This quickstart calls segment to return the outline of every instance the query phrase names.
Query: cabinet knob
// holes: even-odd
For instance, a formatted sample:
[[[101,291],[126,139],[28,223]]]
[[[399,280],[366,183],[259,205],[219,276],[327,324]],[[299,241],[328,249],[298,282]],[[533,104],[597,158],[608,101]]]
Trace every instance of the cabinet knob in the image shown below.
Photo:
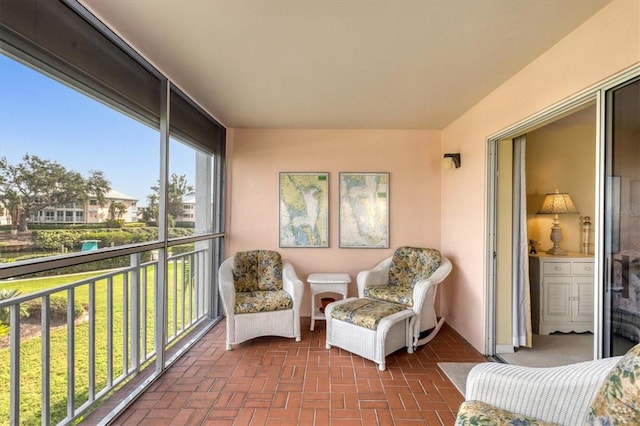
[[[556,266],[553,268],[557,271],[561,271],[562,269],[561,267],[557,266]]]
[[[588,271],[592,271],[592,267],[588,266],[584,268],[586,269],[584,270]]]

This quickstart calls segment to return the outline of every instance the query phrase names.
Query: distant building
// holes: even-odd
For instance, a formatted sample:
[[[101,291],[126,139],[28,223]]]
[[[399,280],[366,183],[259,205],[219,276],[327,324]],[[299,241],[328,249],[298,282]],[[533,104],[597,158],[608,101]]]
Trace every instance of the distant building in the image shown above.
[[[99,223],[104,222],[110,218],[109,208],[112,203],[122,203],[126,209],[120,217],[115,218],[122,219],[126,222],[136,222],[138,218],[137,213],[137,199],[122,193],[111,189],[105,196],[105,203],[103,207],[99,205],[97,198],[89,198],[83,205],[79,205],[72,203],[49,207],[41,210],[35,215],[30,218],[30,223],[66,223],[70,224],[95,223]],[[6,209],[0,206],[0,224],[11,224],[11,219]]]
[[[104,206],[100,206],[96,198],[90,198],[85,204],[84,208],[86,212],[86,223],[100,223],[110,219],[109,208],[112,202],[122,202],[126,208],[126,210],[121,217],[115,217],[118,219],[122,219],[126,222],[136,222],[138,219],[137,199],[120,192],[111,189],[105,196],[106,201]]]
[[[182,215],[175,218],[175,222],[186,222],[195,223],[196,200],[196,196],[195,192],[190,192],[183,195],[182,198],[183,210]]]

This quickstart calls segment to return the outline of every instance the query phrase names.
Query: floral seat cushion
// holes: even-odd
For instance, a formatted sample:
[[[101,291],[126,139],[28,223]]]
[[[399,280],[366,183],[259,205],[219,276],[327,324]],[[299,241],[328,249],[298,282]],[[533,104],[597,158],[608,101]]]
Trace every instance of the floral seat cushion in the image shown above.
[[[364,290],[363,295],[368,298],[399,304],[409,308],[413,306],[413,288],[388,285],[367,286]]]
[[[403,306],[393,303],[363,298],[360,298],[338,306],[332,310],[331,317],[335,319],[372,330],[376,330],[379,322],[383,318],[406,309]]]
[[[293,301],[289,293],[283,290],[269,290],[267,291],[262,291],[240,292],[236,293],[234,309],[235,314],[239,314],[274,311],[289,309],[293,309]]]
[[[407,307],[413,307],[413,287],[418,280],[429,278],[440,265],[442,260],[441,253],[437,250],[428,248],[406,247],[399,247],[394,253],[389,271],[388,285],[370,286],[364,289],[364,296],[367,297],[386,301],[401,304]]]
[[[281,256],[277,251],[263,250],[252,250],[254,251],[237,252],[234,257],[232,268],[236,292],[248,292],[278,290],[282,290],[283,286],[282,281],[282,261]]]
[[[598,391],[590,407],[587,419],[587,424],[594,425],[616,425],[621,424],[636,425],[640,424],[640,343],[628,351],[614,367],[611,372]]]
[[[465,401],[460,406],[455,425],[458,426],[552,426],[555,424],[538,420],[534,418],[511,412],[480,401]]]

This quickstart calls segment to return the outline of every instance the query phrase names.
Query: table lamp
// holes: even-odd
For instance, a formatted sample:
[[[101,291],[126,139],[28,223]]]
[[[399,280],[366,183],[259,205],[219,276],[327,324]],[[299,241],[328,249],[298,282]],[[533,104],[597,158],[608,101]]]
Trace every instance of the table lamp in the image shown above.
[[[547,193],[542,206],[538,214],[554,214],[553,227],[552,225],[550,238],[554,246],[545,253],[555,255],[567,255],[566,251],[560,248],[560,244],[562,240],[562,232],[559,223],[558,214],[577,214],[578,212],[568,193],[559,193],[557,187],[554,193]]]

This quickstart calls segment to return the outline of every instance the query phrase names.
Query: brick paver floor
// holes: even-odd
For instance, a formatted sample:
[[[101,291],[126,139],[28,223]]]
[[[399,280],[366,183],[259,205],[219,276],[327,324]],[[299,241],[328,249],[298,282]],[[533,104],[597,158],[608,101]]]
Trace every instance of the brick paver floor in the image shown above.
[[[232,351],[225,351],[225,325],[222,321],[181,358],[113,423],[120,425],[352,425],[452,425],[462,396],[437,366],[438,362],[481,362],[487,360],[446,324],[435,339],[412,354],[400,349],[386,358],[387,371],[380,372],[375,363],[335,347],[330,350],[325,349],[325,322],[316,322],[315,332],[309,332],[309,318],[301,320],[303,330],[302,341],[275,337],[258,338],[235,346]]]

